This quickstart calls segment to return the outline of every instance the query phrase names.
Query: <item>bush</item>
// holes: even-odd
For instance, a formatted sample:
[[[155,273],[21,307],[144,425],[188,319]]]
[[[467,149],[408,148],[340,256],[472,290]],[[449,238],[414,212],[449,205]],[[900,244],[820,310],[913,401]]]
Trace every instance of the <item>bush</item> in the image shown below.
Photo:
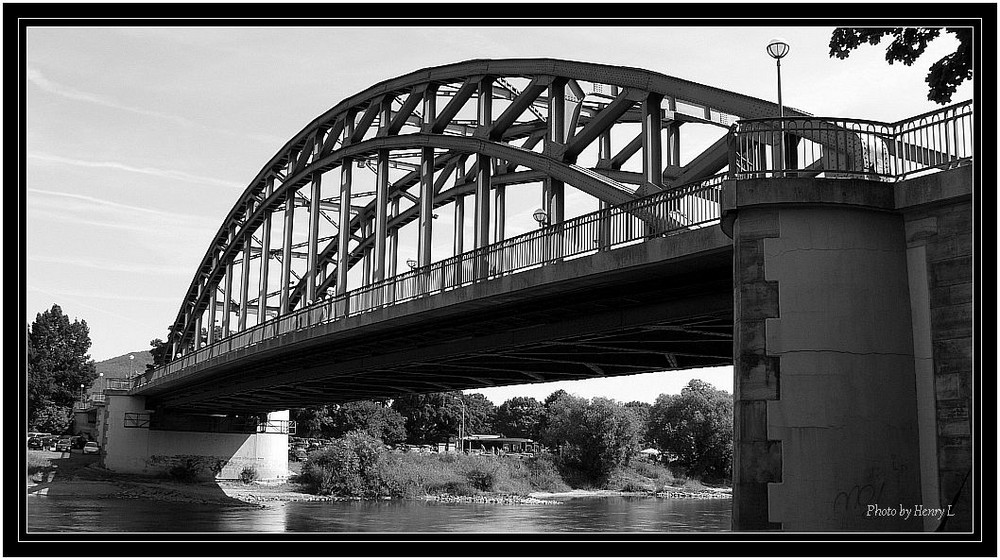
[[[166,473],[171,479],[182,482],[191,482],[197,480],[203,472],[210,472],[213,477],[218,475],[227,463],[226,459],[218,457],[191,455],[163,456],[155,455],[146,460],[149,466],[166,465]]]
[[[255,481],[258,477],[258,473],[255,467],[247,465],[243,468],[239,476],[241,482],[245,484],[249,484]]]
[[[300,478],[313,492],[324,495],[333,495],[349,497],[375,498],[390,495],[395,485],[387,482],[384,477],[387,465],[383,443],[366,432],[355,431],[333,441],[331,445],[310,455],[303,467]]]

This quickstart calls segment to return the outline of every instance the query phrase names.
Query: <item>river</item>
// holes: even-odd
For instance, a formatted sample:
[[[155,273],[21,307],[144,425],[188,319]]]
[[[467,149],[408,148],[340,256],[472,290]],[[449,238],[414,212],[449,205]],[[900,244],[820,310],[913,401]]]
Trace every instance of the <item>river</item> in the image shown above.
[[[409,533],[554,533],[725,532],[731,529],[731,499],[675,499],[621,496],[601,497],[577,497],[563,500],[560,504],[529,504],[517,505],[427,502],[418,500],[374,502],[287,502],[270,504],[264,507],[235,507],[223,505],[164,502],[129,499],[83,499],[70,497],[28,496],[27,508],[28,532],[94,532],[117,533],[144,532],[255,532],[303,533],[320,532],[346,533],[357,532]]]

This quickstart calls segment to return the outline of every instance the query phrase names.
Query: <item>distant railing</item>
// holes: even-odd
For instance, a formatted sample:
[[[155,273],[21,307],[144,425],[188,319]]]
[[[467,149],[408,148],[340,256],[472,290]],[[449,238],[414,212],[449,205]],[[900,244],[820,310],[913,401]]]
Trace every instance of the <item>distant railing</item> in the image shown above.
[[[960,166],[970,162],[973,155],[973,101],[968,101],[894,123],[883,123],[865,120],[815,117],[800,117],[742,120],[732,126],[730,152],[730,169],[734,179],[789,177],[856,178],[884,181],[898,181],[923,173]]]
[[[657,193],[529,232],[367,285],[249,328],[202,348],[189,352],[161,367],[136,377],[134,388],[234,350],[249,347],[277,336],[438,293],[541,266],[550,262],[575,259],[600,252],[642,242],[648,239],[704,227],[720,219],[720,196],[724,173],[697,182]]]
[[[105,389],[120,390],[127,390],[131,388],[132,384],[132,378],[110,378],[105,381]]]

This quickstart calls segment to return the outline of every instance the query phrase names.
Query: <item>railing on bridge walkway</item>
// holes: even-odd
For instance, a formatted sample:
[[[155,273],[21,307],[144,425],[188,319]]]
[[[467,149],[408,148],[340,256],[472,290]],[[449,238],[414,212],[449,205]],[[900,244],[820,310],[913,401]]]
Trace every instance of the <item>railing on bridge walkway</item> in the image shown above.
[[[527,233],[371,284],[268,321],[186,354],[155,370],[136,377],[136,387],[237,349],[247,348],[277,336],[479,282],[542,266],[546,263],[583,257],[599,252],[642,242],[647,239],[699,228],[717,222],[720,217],[720,194],[724,175],[720,174],[700,181],[617,205]]]
[[[730,151],[730,167],[734,179],[786,177],[857,178],[892,182],[912,177],[919,174],[966,164],[973,157],[973,109],[972,100],[894,123],[883,123],[865,120],[816,117],[801,117],[743,120],[733,124]],[[779,165],[784,151],[784,165]]]

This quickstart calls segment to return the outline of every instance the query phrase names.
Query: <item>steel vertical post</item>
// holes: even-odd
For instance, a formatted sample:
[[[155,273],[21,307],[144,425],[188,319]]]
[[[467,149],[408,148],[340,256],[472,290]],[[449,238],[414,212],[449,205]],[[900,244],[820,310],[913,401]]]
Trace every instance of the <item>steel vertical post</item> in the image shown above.
[[[202,347],[202,342],[201,333],[203,316],[201,314],[196,317],[195,324],[194,347],[196,351]]]
[[[264,219],[262,237],[261,258],[259,280],[258,317],[257,323],[260,324],[267,320],[268,271],[270,256],[271,232],[271,213],[267,212]],[[270,175],[266,180],[265,200],[270,197],[273,192],[274,176]]]
[[[294,224],[295,192],[290,190],[285,201],[283,236],[280,300],[279,315],[286,315],[290,311],[289,306],[289,295],[291,271],[292,249],[292,235]]]
[[[606,249],[610,244],[611,222],[610,215],[601,213],[598,223],[598,249]],[[599,138],[598,149],[598,161],[607,161],[613,158],[610,131],[606,131],[601,134]],[[609,204],[603,200],[600,200],[598,209],[603,212],[609,208]]]
[[[662,190],[662,176],[663,172],[661,131],[662,127],[662,114],[661,107],[662,95],[655,93],[649,93],[642,103],[643,163],[643,169],[644,181],[656,191]]]
[[[491,158],[484,154],[477,153],[477,178],[475,196],[474,237],[474,246],[478,249],[489,245],[490,225]],[[492,122],[492,77],[484,77],[479,84],[477,125],[481,128],[489,127]]]
[[[553,155],[560,146],[565,144],[566,139],[565,106],[565,79],[556,79],[549,86],[548,122],[549,120],[548,135],[545,145],[545,151]],[[545,190],[543,204],[548,220],[548,225],[562,222],[564,218],[564,183],[559,180],[547,177],[544,183]]]
[[[243,260],[241,268],[240,303],[238,322],[238,330],[242,331],[246,329],[247,315],[247,307],[249,283],[250,264],[252,249],[252,232],[248,232],[244,237],[243,252]]]
[[[465,195],[459,195],[455,198],[454,205],[454,227],[453,250],[453,254],[457,256],[464,252],[464,207]]]
[[[340,194],[338,244],[336,293],[338,296],[346,293],[347,289],[349,258],[349,243],[350,238],[352,171],[353,159],[345,156],[341,163],[341,185]],[[344,144],[348,142],[354,131],[354,113],[346,115],[343,134]]]
[[[398,228],[392,228],[389,232],[389,261],[387,265],[388,276],[393,278],[397,273],[398,247]],[[393,198],[390,204],[392,217],[398,216],[399,212],[399,196]]]
[[[376,192],[374,240],[375,244],[374,254],[373,279],[377,283],[385,278],[387,223],[387,216],[389,181],[389,150],[378,150],[376,170]]]
[[[505,185],[499,184],[494,187],[494,194],[495,198],[494,211],[495,216],[494,221],[494,242],[504,241],[505,235]]]
[[[224,312],[222,318],[222,328],[223,338],[230,336],[230,317],[231,313],[232,289],[233,264],[231,260],[226,263],[225,279],[223,296],[224,296],[223,306]],[[232,244],[235,239],[234,233],[231,229],[228,236],[228,244]]]
[[[321,194],[321,174],[317,172],[312,175],[310,196],[308,242],[307,249],[306,294],[307,303],[312,303],[316,301],[318,242],[319,218]]]
[[[433,147],[423,147],[421,151],[419,203],[418,242],[417,263],[421,267],[431,264],[432,254],[434,177],[434,164],[435,156]],[[424,93],[423,109],[425,126],[436,119],[436,89],[428,88]],[[425,127],[425,131],[429,131],[429,125]]]
[[[680,166],[680,124],[675,119],[667,127],[668,152],[667,165],[672,166]],[[676,112],[676,99],[672,97],[667,99],[668,106],[668,110],[672,112]]]
[[[215,332],[215,328],[217,313],[217,301],[218,285],[209,283],[208,286],[211,291],[210,295],[209,310],[209,317],[208,340],[208,344],[212,344],[216,341]],[[218,257],[213,258],[213,270],[218,266]]]

